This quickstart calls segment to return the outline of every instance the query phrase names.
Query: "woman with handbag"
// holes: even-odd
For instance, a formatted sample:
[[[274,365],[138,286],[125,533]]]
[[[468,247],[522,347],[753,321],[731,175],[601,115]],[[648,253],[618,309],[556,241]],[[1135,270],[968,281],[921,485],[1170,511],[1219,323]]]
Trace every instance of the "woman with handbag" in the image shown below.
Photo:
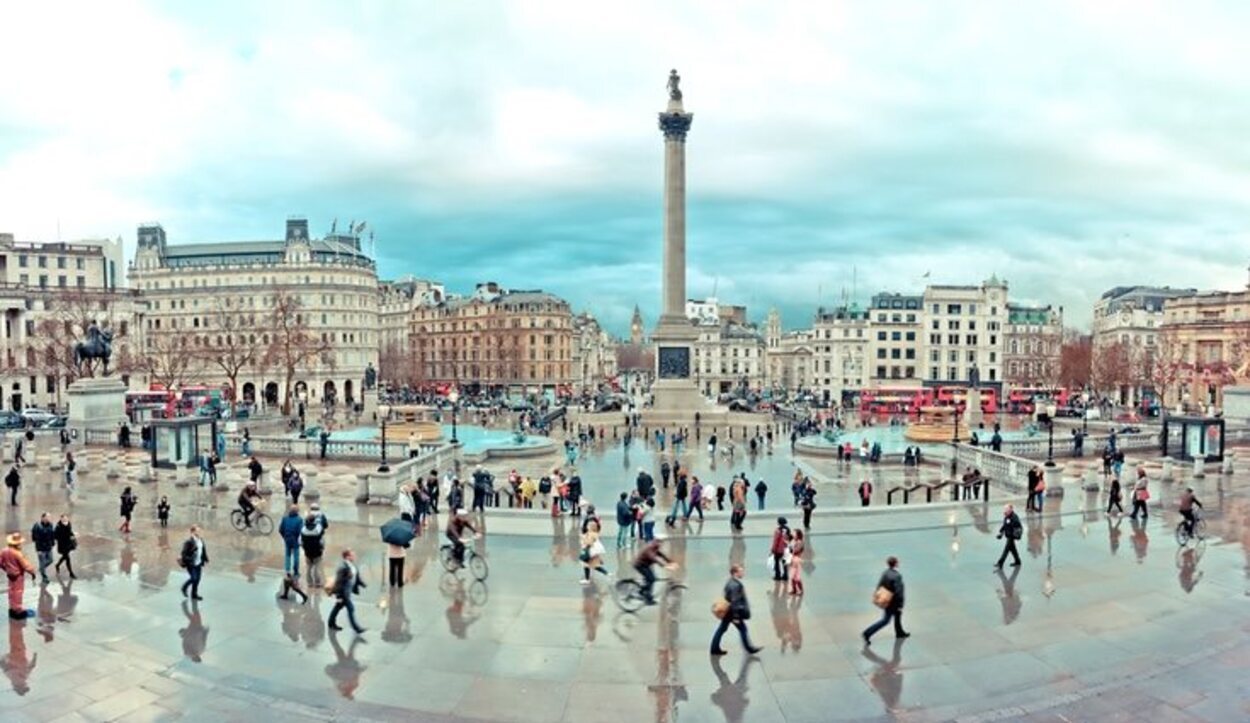
[[[610,576],[609,572],[603,563],[602,557],[605,553],[605,549],[600,539],[599,525],[594,519],[589,519],[586,524],[586,528],[581,537],[581,546],[580,559],[583,565],[583,579],[580,583],[585,586],[590,584],[590,574],[592,570],[598,571],[606,577]]]
[[[77,540],[68,514],[62,514],[54,530],[54,537],[59,557],[54,567],[58,575],[61,565],[65,564],[71,579],[76,579],[72,566],[70,555],[77,548]]]
[[[910,633],[903,630],[901,620],[905,600],[903,579],[897,569],[899,562],[898,557],[890,556],[887,560],[887,568],[882,574],[873,597],[873,603],[883,610],[882,618],[864,630],[862,636],[865,646],[869,646],[871,637],[893,619],[896,638],[903,639],[910,637]]]

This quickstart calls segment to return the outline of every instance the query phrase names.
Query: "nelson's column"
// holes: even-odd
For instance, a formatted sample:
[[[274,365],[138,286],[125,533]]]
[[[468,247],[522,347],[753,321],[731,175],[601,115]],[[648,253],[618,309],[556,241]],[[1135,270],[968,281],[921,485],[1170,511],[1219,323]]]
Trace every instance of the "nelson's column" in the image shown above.
[[[693,348],[699,333],[686,316],[685,160],[686,137],[692,123],[692,114],[684,111],[677,70],[672,70],[668,82],[669,99],[666,110],[658,115],[659,127],[663,134],[665,153],[663,279],[662,311],[653,336],[656,352],[656,380],[653,386],[653,410],[665,418],[674,420],[690,416],[706,407],[692,376]]]

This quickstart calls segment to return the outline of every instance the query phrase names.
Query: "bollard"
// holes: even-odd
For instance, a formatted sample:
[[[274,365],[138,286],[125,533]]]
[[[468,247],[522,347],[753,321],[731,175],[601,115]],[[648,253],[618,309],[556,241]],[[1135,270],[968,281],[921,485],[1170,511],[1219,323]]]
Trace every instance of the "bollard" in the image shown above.
[[[1161,478],[1166,481],[1171,481],[1174,471],[1172,458],[1169,456],[1164,456],[1162,464]]]
[[[1193,478],[1201,478],[1205,477],[1205,459],[1202,457],[1195,457],[1193,461],[1194,462],[1193,469]]]
[[[1234,461],[1235,451],[1229,451],[1225,453],[1222,462],[1222,466],[1221,470],[1224,475],[1231,475],[1234,471]]]
[[[1101,490],[1098,470],[1095,467],[1091,466],[1086,469],[1083,487],[1086,492],[1096,492]]]

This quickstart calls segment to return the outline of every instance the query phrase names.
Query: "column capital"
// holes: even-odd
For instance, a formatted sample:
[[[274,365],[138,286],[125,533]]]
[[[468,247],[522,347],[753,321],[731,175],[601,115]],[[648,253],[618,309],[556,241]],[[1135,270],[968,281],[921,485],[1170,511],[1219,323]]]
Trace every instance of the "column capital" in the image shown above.
[[[666,140],[674,140],[680,142],[684,142],[692,123],[693,114],[676,111],[658,113],[658,125]]]

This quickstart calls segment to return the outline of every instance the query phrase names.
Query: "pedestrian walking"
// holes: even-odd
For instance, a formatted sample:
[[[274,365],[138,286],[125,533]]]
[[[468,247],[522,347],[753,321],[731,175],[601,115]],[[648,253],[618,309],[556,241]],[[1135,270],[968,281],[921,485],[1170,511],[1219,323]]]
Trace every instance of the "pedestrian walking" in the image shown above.
[[[203,599],[199,594],[199,586],[203,569],[209,562],[209,557],[206,544],[200,536],[198,525],[191,525],[189,529],[189,537],[184,542],[180,552],[179,564],[188,572],[188,578],[181,587],[182,595],[187,598],[189,591],[191,599],[198,601]]]
[[[1004,509],[1004,518],[997,535],[997,539],[1007,538],[1004,547],[994,569],[1001,569],[1008,555],[1014,558],[1013,566],[1021,566],[1021,561],[1015,543],[1023,537],[1023,526],[1012,505],[1008,503]]]
[[[247,466],[248,468],[250,481],[258,485],[259,485],[263,474],[263,466],[255,456],[251,456]]]
[[[349,623],[358,636],[366,631],[357,621],[355,613],[355,607],[352,597],[360,592],[366,585],[360,576],[359,571],[355,563],[356,558],[353,551],[349,548],[343,550],[341,563],[336,571],[334,582],[331,589],[332,593],[337,599],[330,612],[328,622],[329,629],[336,631],[343,629],[335,623],[339,612],[346,609]]]
[[[634,515],[633,510],[627,499],[627,493],[621,491],[616,507],[617,538],[616,539],[617,549],[622,549],[627,545],[628,532],[634,522]]]
[[[694,476],[692,485],[690,489],[689,505],[685,514],[685,519],[689,519],[693,512],[697,512],[701,523],[704,518],[703,511],[703,504],[704,488],[698,478]]]
[[[130,486],[126,486],[119,498],[119,509],[121,520],[118,530],[128,535],[131,531],[131,524],[133,512],[137,502],[137,498],[132,492]]]
[[[304,483],[300,474],[297,471],[291,478],[289,489],[289,494],[293,504],[298,505],[300,496],[304,488]]]
[[[720,618],[720,622],[713,636],[710,647],[710,654],[716,656],[723,655],[727,652],[721,647],[722,637],[731,625],[737,628],[743,646],[750,655],[758,654],[763,648],[751,644],[746,621],[750,619],[751,613],[744,586],[741,581],[744,574],[744,567],[738,563],[730,567],[730,577],[724,586],[723,597],[714,604],[713,612]]]
[[[64,461],[64,478],[67,500],[73,500],[76,493],[77,469],[77,464],[72,452],[66,451]]]
[[[687,477],[683,474],[677,476],[675,483],[674,500],[672,509],[666,521],[669,526],[674,525],[679,515],[685,516],[689,510],[687,499],[689,490]]]
[[[880,577],[873,599],[874,603],[883,610],[882,618],[865,629],[861,634],[866,647],[870,645],[872,636],[893,620],[895,634],[898,639],[908,638],[911,634],[904,630],[901,622],[905,600],[905,588],[902,576],[898,569],[899,559],[893,555],[887,558],[887,567]]]
[[[783,581],[787,579],[785,564],[785,558],[792,536],[786,517],[778,517],[770,548],[773,566],[773,580],[778,581]]]
[[[290,572],[285,572],[281,590],[277,597],[283,600],[288,600],[292,591],[301,597],[301,604],[307,603],[309,597],[307,593],[299,584],[299,580],[298,576]]]
[[[159,523],[162,528],[167,528],[171,506],[166,496],[162,495],[157,506],[157,510]]]
[[[54,569],[59,577],[61,565],[65,565],[71,579],[77,579],[72,567],[71,554],[77,547],[77,540],[68,514],[62,514],[55,527],[54,533],[58,557]]]
[[[10,502],[11,506],[18,506],[17,500],[21,484],[21,478],[18,466],[15,462],[11,467],[5,478],[5,485],[9,488],[10,494]]]
[[[50,580],[46,571],[48,566],[52,564],[53,550],[55,546],[55,528],[47,512],[43,512],[39,520],[32,526],[31,539],[35,547],[38,563],[38,569],[43,585],[48,584]]]
[[[715,497],[716,501],[717,511],[723,511],[725,498],[727,493],[725,487],[722,485],[717,485]]]
[[[404,568],[406,551],[403,546],[387,543],[387,550],[388,572],[388,586],[392,588],[401,588],[404,584]]]
[[[861,507],[869,507],[873,491],[873,485],[868,479],[864,479],[859,486],[857,492],[861,502]]]
[[[642,539],[649,542],[655,539],[654,530],[655,522],[654,513],[655,503],[654,499],[649,497],[645,500],[641,506],[641,511]]]
[[[768,486],[764,480],[760,479],[754,488],[758,499],[758,509],[762,512],[765,508],[765,502]]]
[[[322,559],[324,552],[324,538],[325,530],[320,519],[311,511],[304,519],[304,524],[301,530],[301,542],[306,559],[309,585],[315,588],[321,588],[325,582],[322,570]]]
[[[583,565],[583,579],[580,583],[584,586],[590,584],[590,574],[592,570],[599,572],[606,577],[610,577],[610,573],[604,565],[602,558],[605,553],[604,547],[600,539],[599,525],[592,519],[588,519],[581,537],[581,551],[579,557]]]
[[[1112,477],[1109,490],[1108,502],[1106,514],[1110,515],[1113,506],[1117,509],[1119,515],[1123,515],[1124,511],[1121,504],[1122,498],[1122,489],[1120,481],[1118,477]]]
[[[1148,487],[1148,483],[1144,469],[1139,468],[1137,472],[1138,475],[1132,495],[1132,506],[1131,519],[1136,520],[1140,511],[1142,519],[1148,519],[1148,512],[1147,503],[1150,498],[1150,493]]]
[[[666,460],[661,462],[660,468],[660,472],[662,480],[662,484],[665,489],[667,489],[671,472],[671,468],[669,462]]]
[[[789,567],[790,595],[802,595],[804,591],[803,583],[801,577],[801,566],[802,558],[805,552],[805,536],[803,530],[795,530],[793,539],[790,544],[790,553],[791,557]]]
[[[298,505],[292,503],[279,525],[279,532],[284,544],[284,571],[298,577],[299,573],[299,558],[302,536],[303,521],[299,513]]]
[[[21,553],[21,547],[25,542],[20,533],[12,533],[7,536],[5,549],[0,552],[0,568],[6,575],[8,583],[8,613],[11,620],[22,620],[35,616],[35,611],[26,608],[23,602],[25,583],[25,576],[29,575],[32,583],[35,579],[35,566]]]
[[[816,506],[814,499],[817,493],[813,483],[810,479],[805,478],[800,493],[800,506],[803,516],[803,526],[804,530],[810,530],[812,513]]]

